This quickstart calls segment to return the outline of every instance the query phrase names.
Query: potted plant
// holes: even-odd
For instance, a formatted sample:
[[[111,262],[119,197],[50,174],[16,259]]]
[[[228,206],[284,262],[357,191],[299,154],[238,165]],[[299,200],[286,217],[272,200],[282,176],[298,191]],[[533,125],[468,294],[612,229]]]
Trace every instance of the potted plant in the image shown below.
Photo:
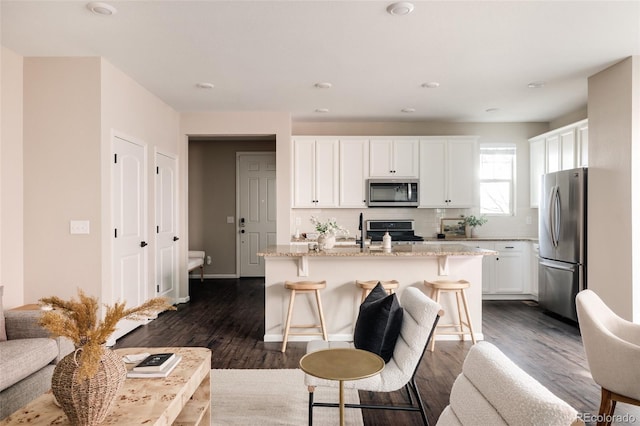
[[[347,235],[349,234],[348,230],[337,224],[336,218],[331,218],[326,221],[322,222],[316,216],[311,216],[311,221],[314,225],[316,230],[319,234],[318,239],[318,244],[321,249],[331,249],[335,244],[335,238],[337,234]]]
[[[466,216],[461,214],[461,221],[458,223],[465,226],[465,234],[467,238],[471,238],[475,231],[475,228],[481,226],[489,220],[485,216],[481,216],[477,217],[473,215]]]
[[[55,367],[52,379],[52,389],[55,397],[72,424],[84,426],[98,424],[105,418],[118,390],[126,378],[126,369],[122,360],[116,353],[105,347],[106,340],[116,329],[118,321],[122,319],[139,319],[151,317],[165,310],[176,310],[163,298],[154,298],[137,307],[126,309],[124,301],[107,307],[104,318],[100,321],[97,314],[99,306],[98,299],[86,295],[83,291],[78,290],[79,300],[73,299],[66,301],[54,296],[40,299],[40,303],[48,309],[41,315],[40,324],[55,337],[62,336],[68,338],[74,343],[76,350],[62,359]]]

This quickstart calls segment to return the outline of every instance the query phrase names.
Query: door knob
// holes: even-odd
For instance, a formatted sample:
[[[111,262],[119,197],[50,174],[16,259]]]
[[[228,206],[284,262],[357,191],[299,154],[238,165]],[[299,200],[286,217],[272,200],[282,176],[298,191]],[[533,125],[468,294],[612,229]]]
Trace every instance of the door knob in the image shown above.
[[[179,237],[175,236],[173,237],[173,241],[178,241],[179,239]]]
[[[144,248],[145,247],[149,244],[144,241],[143,240],[140,244],[140,247]]]

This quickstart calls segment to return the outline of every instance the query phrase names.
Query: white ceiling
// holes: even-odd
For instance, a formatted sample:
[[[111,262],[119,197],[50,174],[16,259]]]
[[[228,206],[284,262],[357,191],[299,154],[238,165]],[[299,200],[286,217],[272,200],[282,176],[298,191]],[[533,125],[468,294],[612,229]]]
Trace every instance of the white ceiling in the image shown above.
[[[93,15],[86,7],[86,1],[1,1],[2,45],[24,56],[102,56],[178,111],[289,111],[294,121],[397,120],[493,122],[549,121],[587,105],[587,77],[631,55],[640,55],[640,1],[414,1],[415,10],[408,16],[393,16],[386,13],[387,1],[244,1],[240,0],[162,1],[110,1],[119,12],[111,17]],[[546,81],[544,89],[529,89],[527,84],[534,81]],[[208,90],[195,88],[198,82],[212,82],[216,88]],[[422,88],[423,82],[439,81],[438,89]],[[332,82],[332,89],[314,88],[316,82]],[[402,113],[401,108],[415,108],[415,113]],[[317,108],[329,108],[329,113],[316,113]]]

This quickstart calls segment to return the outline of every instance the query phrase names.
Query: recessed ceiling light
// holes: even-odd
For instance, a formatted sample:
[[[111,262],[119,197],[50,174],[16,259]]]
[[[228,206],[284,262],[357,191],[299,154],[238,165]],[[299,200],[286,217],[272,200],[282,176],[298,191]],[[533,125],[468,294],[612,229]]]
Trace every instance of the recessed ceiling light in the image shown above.
[[[320,82],[313,85],[317,88],[324,89],[328,89],[332,87],[332,84],[329,82]]]
[[[401,111],[401,112],[406,113],[411,113],[416,112],[416,109],[414,108],[403,108]]]
[[[489,108],[488,107],[485,111],[485,112],[490,113],[496,112],[499,111],[499,108],[493,107]]]
[[[214,84],[206,82],[201,82],[196,84],[196,87],[202,89],[212,89],[214,88]]]
[[[99,15],[108,16],[113,15],[117,13],[117,9],[113,6],[109,4],[102,2],[91,2],[87,4],[87,8],[92,12]]]
[[[386,9],[389,14],[399,16],[407,15],[413,11],[414,7],[413,3],[407,2],[402,1],[400,2],[396,2],[389,5]]]
[[[424,88],[437,88],[441,85],[440,84],[439,82],[432,81],[434,82],[426,82],[421,85]]]
[[[545,86],[546,82],[544,81],[533,81],[535,82],[528,83],[527,87],[530,88],[541,88]]]
[[[315,109],[315,112],[318,113],[328,113],[329,111],[329,109],[327,108],[319,108]]]

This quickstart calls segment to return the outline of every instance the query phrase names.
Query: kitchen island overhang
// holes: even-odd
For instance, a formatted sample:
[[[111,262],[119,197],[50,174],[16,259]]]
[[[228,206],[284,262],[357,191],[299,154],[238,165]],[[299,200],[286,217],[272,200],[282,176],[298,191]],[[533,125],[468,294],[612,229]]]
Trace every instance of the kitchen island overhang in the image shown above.
[[[378,248],[340,247],[322,251],[309,251],[306,245],[287,245],[271,246],[257,254],[265,258],[265,342],[281,342],[289,299],[289,292],[284,289],[284,281],[327,281],[327,287],[321,292],[330,341],[352,341],[355,322],[360,304],[361,292],[355,285],[355,280],[397,280],[401,283],[397,292],[399,297],[405,287],[414,286],[429,295],[423,284],[424,280],[454,280],[463,279],[471,282],[471,287],[467,292],[476,339],[482,339],[482,260],[484,255],[496,255],[495,251],[481,249],[460,244],[419,244],[415,245],[397,245],[388,250]],[[296,298],[293,321],[297,323],[315,323],[317,317],[314,300],[303,295]],[[443,324],[458,322],[454,295],[444,295],[440,300],[446,315],[441,320]],[[290,336],[290,341],[308,341],[316,338],[314,336]],[[438,340],[459,338],[456,336],[438,336]]]

